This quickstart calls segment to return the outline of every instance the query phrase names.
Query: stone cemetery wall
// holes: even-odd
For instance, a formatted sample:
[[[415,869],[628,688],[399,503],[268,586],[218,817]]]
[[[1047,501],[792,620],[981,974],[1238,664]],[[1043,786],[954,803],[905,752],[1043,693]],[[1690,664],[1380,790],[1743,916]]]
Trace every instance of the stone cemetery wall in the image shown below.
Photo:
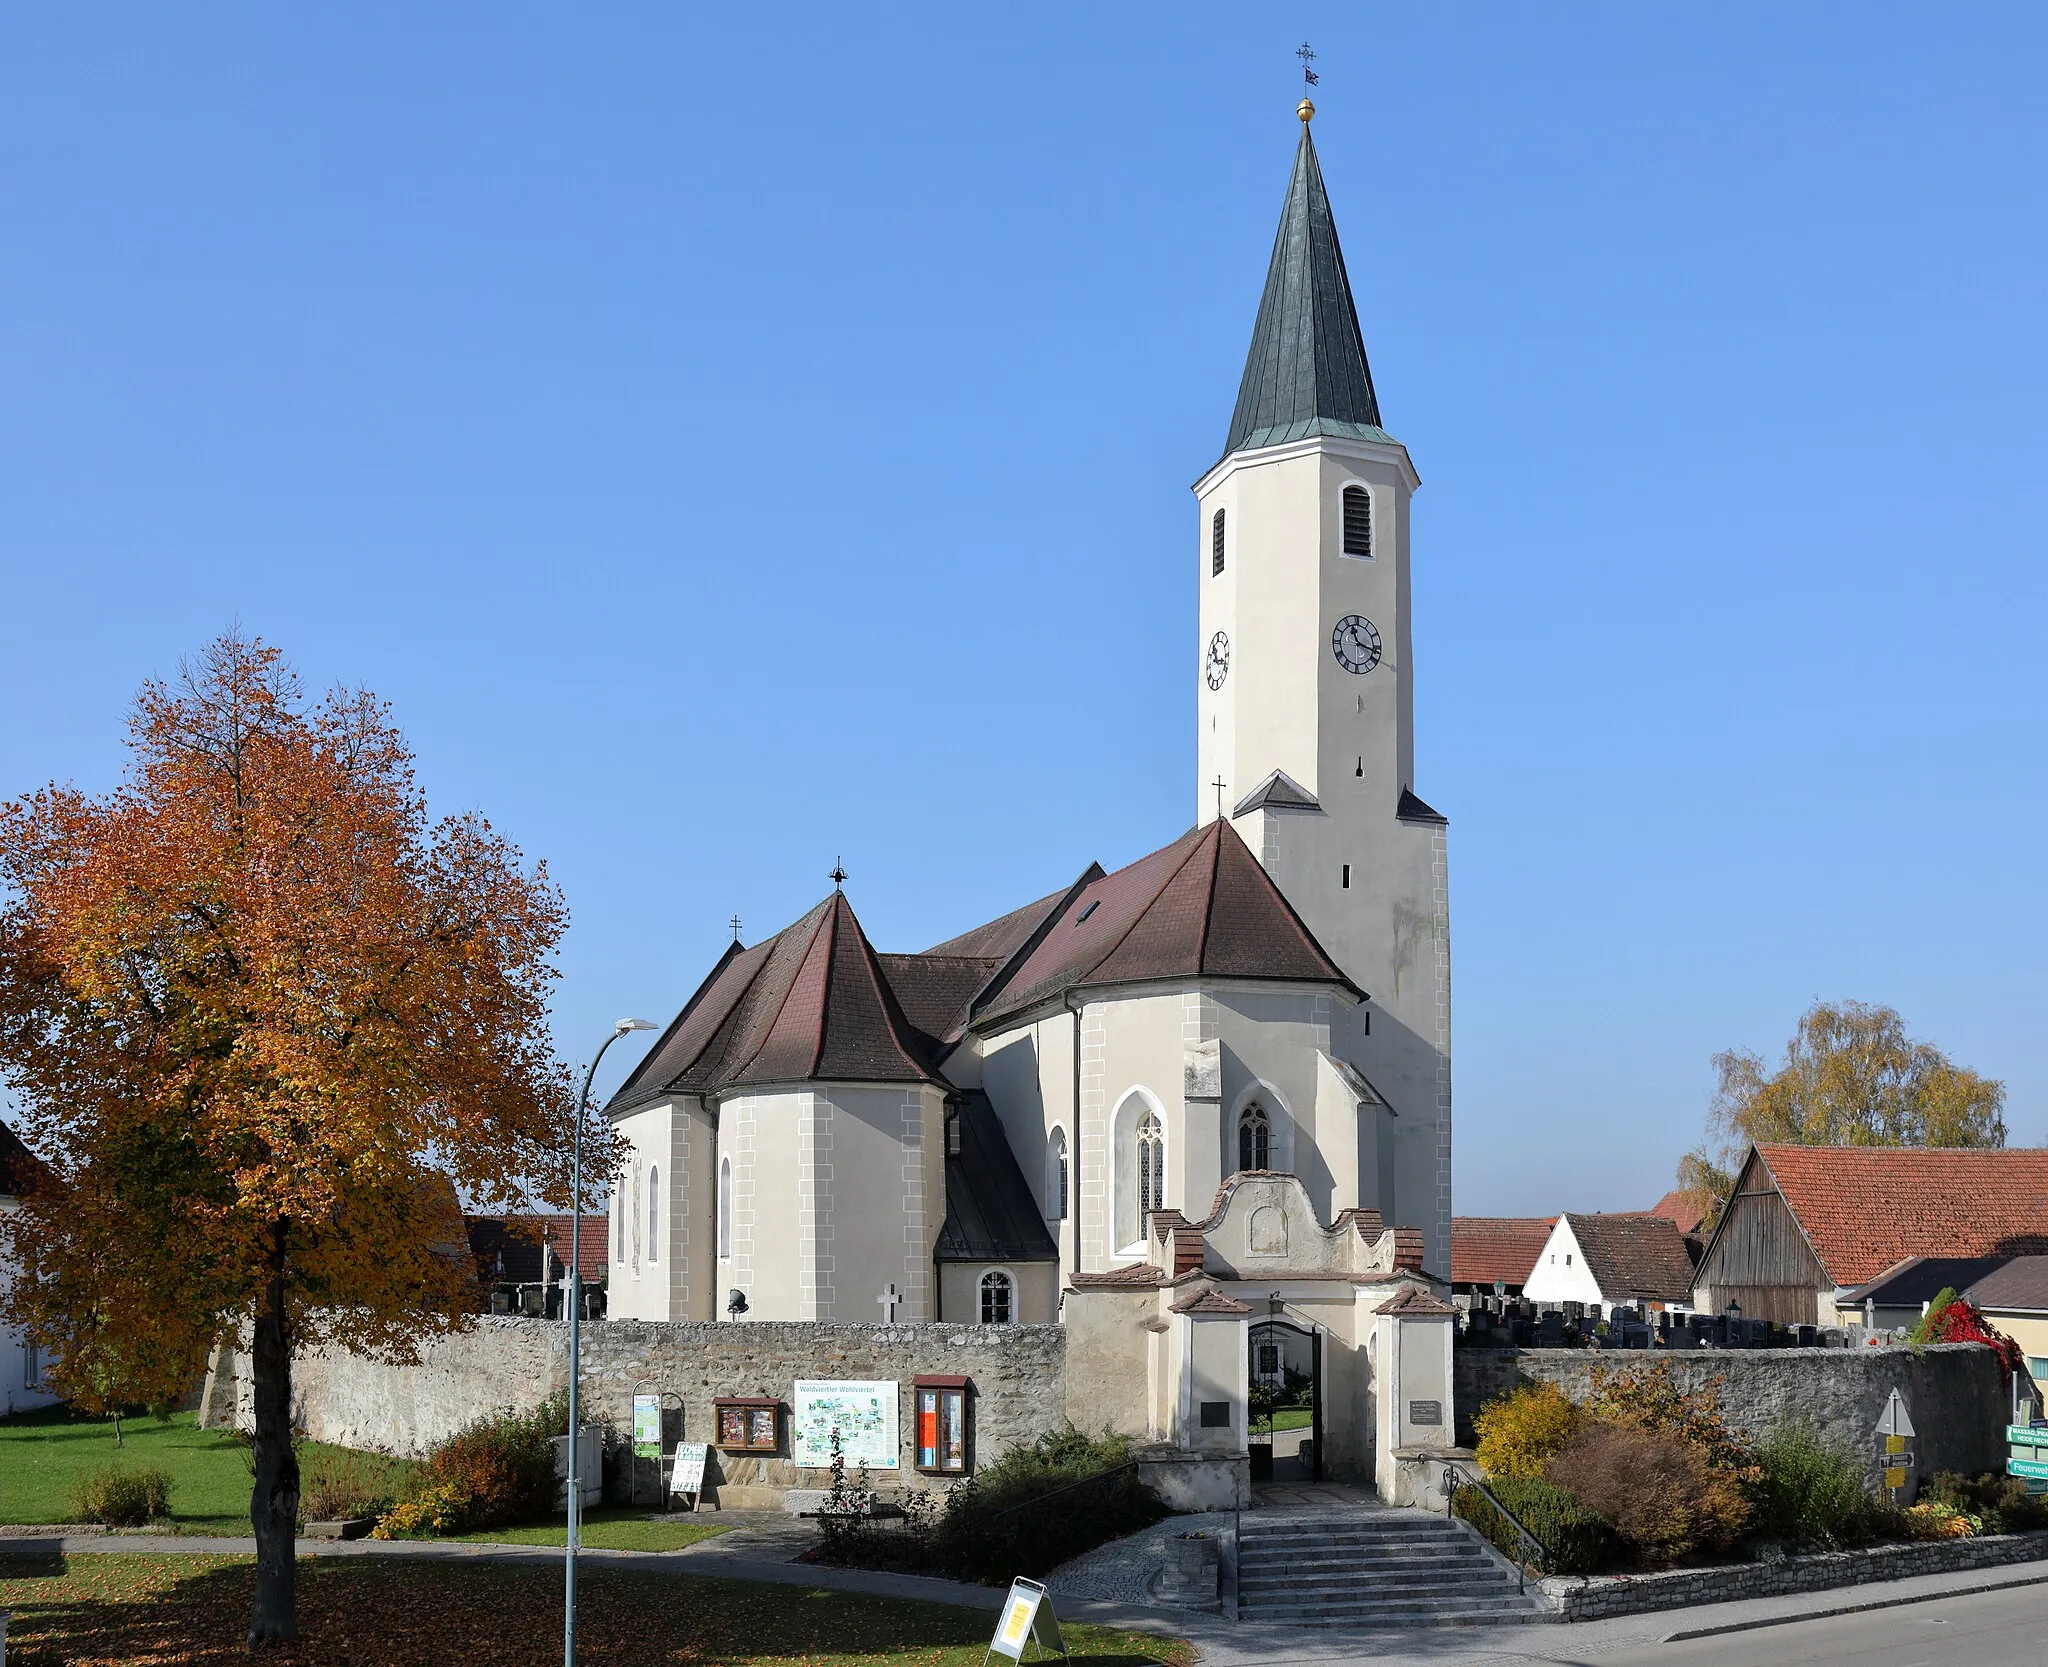
[[[628,1431],[634,1393],[671,1393],[682,1402],[681,1430],[669,1418],[668,1440],[714,1440],[714,1396],[767,1396],[789,1401],[795,1379],[896,1380],[902,1469],[872,1478],[882,1488],[944,1486],[914,1471],[912,1382],[919,1375],[965,1376],[973,1383],[972,1440],[977,1465],[1059,1426],[1065,1418],[1065,1330],[1059,1325],[988,1327],[935,1323],[890,1326],[799,1322],[707,1323],[608,1321],[584,1325],[582,1395],[588,1417]],[[503,1409],[533,1407],[568,1383],[567,1323],[485,1316],[467,1333],[426,1343],[418,1365],[398,1366],[339,1351],[309,1351],[294,1360],[294,1419],[305,1434],[322,1441],[416,1456],[464,1425]],[[712,1454],[710,1478],[723,1503],[773,1505],[789,1488],[823,1488],[830,1476],[790,1463],[786,1417],[782,1457]],[[251,1420],[246,1372],[239,1385],[237,1421],[247,1428]],[[1079,1407],[1071,1415],[1084,1429],[1100,1426]]]
[[[1576,1402],[1589,1397],[1595,1368],[1665,1367],[1684,1388],[1716,1386],[1729,1425],[1760,1439],[1788,1421],[1803,1418],[1859,1454],[1874,1453],[1874,1429],[1892,1388],[1901,1390],[1916,1430],[1917,1472],[1922,1481],[1941,1470],[1979,1472],[2004,1468],[2008,1395],[1994,1354],[1978,1344],[1945,1344],[1915,1348],[1807,1349],[1591,1352],[1579,1349],[1497,1349],[1460,1347],[1453,1357],[1459,1441],[1472,1441],[1471,1418],[1484,1403],[1528,1381],[1551,1380]]]

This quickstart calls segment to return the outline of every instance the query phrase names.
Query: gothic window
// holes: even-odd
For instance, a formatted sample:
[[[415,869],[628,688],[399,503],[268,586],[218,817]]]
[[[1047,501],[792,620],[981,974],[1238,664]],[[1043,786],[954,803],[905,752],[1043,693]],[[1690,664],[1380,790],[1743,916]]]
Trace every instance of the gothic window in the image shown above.
[[[1163,1179],[1164,1157],[1163,1133],[1157,1114],[1147,1111],[1136,1131],[1136,1164],[1138,1184],[1138,1210],[1141,1228],[1144,1216],[1163,1207]]]
[[[646,1259],[650,1264],[658,1261],[659,1255],[660,1208],[660,1172],[657,1165],[649,1169],[647,1200],[647,1222]]]
[[[1048,1147],[1045,1201],[1047,1219],[1054,1221],[1065,1221],[1068,1213],[1068,1161],[1067,1142],[1064,1129],[1054,1128]]]
[[[613,1262],[623,1265],[626,1260],[625,1229],[626,1206],[625,1191],[623,1187],[615,1188],[612,1201],[613,1229]]]
[[[720,1162],[716,1205],[717,1219],[717,1256],[722,1259],[730,1259],[732,1252],[732,1164],[729,1156]]]
[[[1368,558],[1373,557],[1371,499],[1367,489],[1355,485],[1344,487],[1342,494],[1342,549],[1345,556]]]
[[[1225,569],[1225,511],[1220,508],[1212,516],[1211,546],[1212,576],[1221,575]]]
[[[1012,1323],[1013,1305],[1013,1285],[1010,1275],[1001,1271],[988,1271],[980,1279],[980,1312],[982,1325],[1007,1325]]]
[[[1271,1166],[1271,1129],[1269,1116],[1261,1104],[1254,1100],[1241,1115],[1238,1130],[1239,1160],[1239,1171],[1268,1170]]]

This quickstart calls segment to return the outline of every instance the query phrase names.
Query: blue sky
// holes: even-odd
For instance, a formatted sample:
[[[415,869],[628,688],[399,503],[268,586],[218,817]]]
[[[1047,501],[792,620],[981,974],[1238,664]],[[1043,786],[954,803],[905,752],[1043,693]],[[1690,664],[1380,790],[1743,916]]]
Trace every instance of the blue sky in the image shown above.
[[[621,1011],[667,1019],[742,919],[751,941],[817,901],[836,855],[877,945],[914,949],[1176,836],[1194,814],[1194,480],[1220,450],[1293,149],[1297,41],[1320,51],[1317,136],[1386,417],[1424,476],[1414,524],[1419,791],[1452,817],[1458,1209],[1526,1212],[1648,1204],[1701,1126],[1716,1048],[1777,1049],[1814,996],[1884,1000],[1959,1060],[2008,1081],[2014,1140],[2048,1141],[2048,1028],[2040,1023],[2044,800],[2044,157],[2040,8],[738,7],[16,8],[0,27],[0,794],[57,778],[111,785],[130,694],[233,620],[283,646],[313,683],[363,682],[394,702],[438,808],[478,807],[555,873],[572,906],[557,1037],[580,1058]]]

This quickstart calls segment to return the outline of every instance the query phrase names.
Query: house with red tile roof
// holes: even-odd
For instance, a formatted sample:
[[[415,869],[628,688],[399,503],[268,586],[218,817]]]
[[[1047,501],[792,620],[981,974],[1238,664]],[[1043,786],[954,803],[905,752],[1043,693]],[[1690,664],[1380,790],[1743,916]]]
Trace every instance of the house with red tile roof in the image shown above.
[[[1790,1323],[1837,1324],[1839,1300],[1910,1257],[2007,1257],[2048,1253],[2048,1149],[1825,1147],[1768,1144],[1751,1147],[1701,1259],[1695,1281],[1695,1303],[1701,1310],[1720,1310],[1735,1302],[1746,1316]],[[1850,1302],[1845,1318],[1861,1318],[1861,1303]]]
[[[1520,1295],[1526,1280],[1543,1252],[1557,1216],[1530,1218],[1452,1217],[1452,1286],[1456,1291],[1478,1294]]]
[[[1694,1261],[1686,1240],[1667,1217],[1636,1213],[1567,1213],[1557,1218],[1526,1280],[1522,1295],[1543,1305],[1578,1301],[1604,1314],[1618,1306],[1691,1311]]]

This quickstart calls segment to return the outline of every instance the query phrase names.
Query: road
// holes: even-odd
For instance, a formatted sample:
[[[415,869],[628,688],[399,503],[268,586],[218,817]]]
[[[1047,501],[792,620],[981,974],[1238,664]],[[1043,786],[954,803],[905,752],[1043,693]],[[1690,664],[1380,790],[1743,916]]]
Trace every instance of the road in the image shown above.
[[[1602,1666],[1653,1662],[1662,1667],[1690,1667],[1711,1662],[1716,1667],[1799,1667],[1803,1664],[1856,1663],[1860,1667],[2011,1667],[2048,1661],[2048,1586],[2037,1585],[1645,1647],[1597,1657]],[[1674,1630],[1683,1629],[1683,1613],[1673,1615]]]

